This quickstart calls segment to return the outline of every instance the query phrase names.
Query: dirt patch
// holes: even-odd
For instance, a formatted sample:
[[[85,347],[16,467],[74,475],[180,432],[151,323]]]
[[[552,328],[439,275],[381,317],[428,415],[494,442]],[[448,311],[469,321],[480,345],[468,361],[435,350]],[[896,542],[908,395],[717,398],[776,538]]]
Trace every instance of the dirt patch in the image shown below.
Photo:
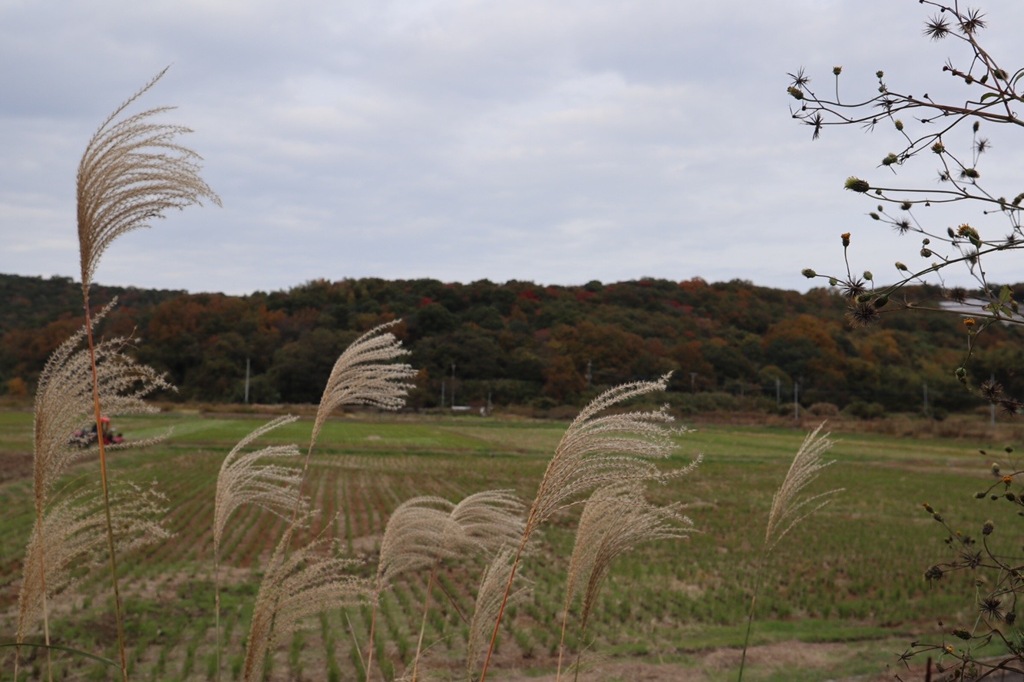
[[[585,662],[582,677],[591,682],[706,682],[734,679],[739,669],[742,653],[740,649],[730,648],[694,654],[692,661],[684,663],[660,663],[614,659],[600,660],[600,653],[596,654],[589,665]],[[822,670],[822,679],[828,679],[832,682],[893,682],[895,670],[887,670],[881,664],[877,673],[843,678],[833,677],[827,672],[850,655],[848,644],[838,643],[807,643],[792,641],[753,647],[747,651],[746,670],[759,679],[768,673],[783,677],[787,671],[800,671],[806,675],[809,671]],[[556,675],[501,674],[495,677],[503,682],[555,682]],[[923,664],[910,670],[903,669],[900,674],[904,680],[924,679]]]
[[[4,452],[6,453],[0,453],[0,484],[30,477],[33,470],[33,458],[31,452],[19,453]]]

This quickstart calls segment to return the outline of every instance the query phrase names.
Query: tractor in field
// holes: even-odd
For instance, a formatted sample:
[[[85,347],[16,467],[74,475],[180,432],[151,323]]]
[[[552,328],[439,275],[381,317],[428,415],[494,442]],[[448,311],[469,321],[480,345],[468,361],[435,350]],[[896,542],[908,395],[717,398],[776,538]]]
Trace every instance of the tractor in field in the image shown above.
[[[80,447],[85,448],[95,445],[98,441],[98,433],[97,426],[94,422],[90,428],[81,429],[73,433],[70,439],[70,442]],[[104,444],[107,445],[120,443],[124,441],[122,434],[113,431],[110,419],[109,417],[103,416],[100,421],[102,428],[102,435]]]

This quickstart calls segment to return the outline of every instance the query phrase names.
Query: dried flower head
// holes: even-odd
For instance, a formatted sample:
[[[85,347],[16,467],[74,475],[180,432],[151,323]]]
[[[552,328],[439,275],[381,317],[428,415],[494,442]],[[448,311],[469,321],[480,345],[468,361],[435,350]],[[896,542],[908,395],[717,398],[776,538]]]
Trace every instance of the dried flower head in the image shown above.
[[[822,470],[831,465],[834,461],[823,461],[821,456],[834,445],[827,435],[819,435],[824,426],[823,422],[815,430],[808,434],[795,456],[786,477],[774,496],[765,533],[765,553],[770,553],[782,538],[787,534],[801,521],[828,504],[842,489],[834,489],[818,494],[801,497],[803,490],[816,480]]]
[[[983,18],[984,16],[979,9],[972,8],[967,10],[959,16],[959,25],[962,32],[967,35],[972,35],[981,29],[985,28],[986,24]]]
[[[670,374],[658,380],[629,383],[605,391],[584,408],[568,428],[547,468],[528,516],[526,531],[528,535],[554,512],[562,507],[579,501],[580,496],[604,485],[641,480],[663,480],[666,475],[660,472],[654,461],[666,458],[677,448],[674,439],[677,431],[667,426],[673,421],[665,406],[653,412],[634,412],[601,415],[605,410],[621,402],[652,392],[665,390]]]
[[[75,580],[84,578],[82,570],[102,565],[107,557],[106,518],[102,499],[95,486],[88,486],[63,497],[45,510],[41,522],[37,521],[30,536],[23,568],[24,577],[19,595],[19,611],[17,641],[21,643],[44,615],[46,601],[68,588]],[[166,498],[153,487],[144,488],[126,481],[111,487],[110,494],[110,511],[116,551],[121,553],[162,541],[171,535],[159,522],[166,516]]]
[[[168,107],[154,108],[120,119],[127,108],[151,88],[166,73],[165,69],[121,105],[103,122],[88,144],[79,165],[77,177],[77,204],[82,284],[86,299],[96,268],[103,253],[117,237],[134,230],[147,227],[152,220],[162,218],[168,209],[179,209],[207,200],[218,205],[221,201],[199,176],[201,158],[193,151],[177,143],[178,136],[191,132],[188,128],[154,122],[154,117],[172,109]]]
[[[855,301],[865,294],[867,291],[866,283],[860,278],[851,278],[841,283],[840,292],[843,297]]]
[[[528,593],[529,584],[524,581],[520,572],[515,575],[514,584],[509,588],[509,582],[512,577],[514,549],[506,549],[498,552],[487,566],[482,576],[476,597],[474,610],[469,629],[469,638],[467,642],[466,663],[470,679],[478,679],[475,674],[481,654],[485,649],[495,623],[504,606],[522,601]]]
[[[317,440],[319,433],[330,414],[340,405],[368,405],[387,410],[398,410],[404,405],[406,392],[413,386],[408,381],[417,374],[410,364],[392,362],[409,354],[389,329],[398,324],[399,319],[375,327],[357,338],[338,358],[327,381],[319,406],[312,431],[310,451]]]
[[[325,611],[368,600],[372,594],[368,580],[356,576],[351,572],[360,563],[356,560],[339,557],[332,541],[320,540],[298,550],[287,552],[292,535],[289,529],[280,541],[268,566],[255,601],[249,635],[247,641],[243,680],[262,680],[265,659],[276,643],[293,634],[303,619]]]
[[[223,534],[232,513],[244,504],[252,504],[268,511],[287,521],[297,508],[300,514],[307,508],[308,502],[301,495],[299,489],[302,474],[297,467],[280,463],[284,460],[295,460],[301,455],[296,445],[270,446],[254,451],[244,451],[249,445],[272,430],[295,421],[298,417],[284,416],[273,420],[255,430],[240,441],[223,460],[217,480],[215,499],[213,532],[215,556],[219,557]]]
[[[87,332],[83,326],[52,353],[39,378],[34,410],[34,481],[37,510],[42,510],[55,483],[71,464],[89,451],[71,442],[72,435],[95,421],[91,367],[88,350],[78,348]],[[131,338],[115,338],[100,342],[95,346],[97,376],[100,399],[107,416],[151,413],[158,410],[142,400],[155,391],[174,388],[152,368],[138,363],[124,352],[133,344]],[[136,447],[150,444],[162,438],[158,437],[107,447]],[[94,328],[116,304],[116,298],[91,320]]]
[[[871,188],[868,182],[853,176],[851,176],[845,181],[844,185],[845,189],[859,193],[867,193]]]
[[[601,587],[613,561],[643,543],[669,539],[683,539],[693,532],[692,520],[680,513],[681,505],[677,503],[666,506],[656,506],[646,499],[641,485],[637,481],[598,488],[587,501],[582,512],[570,561],[566,591],[566,613],[579,585],[583,585],[583,599],[580,617],[581,628],[585,628]]]
[[[933,40],[940,40],[946,37],[950,34],[950,24],[947,18],[944,14],[937,14],[926,22],[923,34]]]

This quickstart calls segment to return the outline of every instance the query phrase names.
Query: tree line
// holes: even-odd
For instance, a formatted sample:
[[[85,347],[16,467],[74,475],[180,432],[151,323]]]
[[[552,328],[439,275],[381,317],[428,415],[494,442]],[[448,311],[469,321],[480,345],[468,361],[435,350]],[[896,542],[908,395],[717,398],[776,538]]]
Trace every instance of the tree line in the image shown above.
[[[742,280],[711,284],[699,278],[677,281],[657,279],[551,287],[523,281],[448,283],[430,279],[396,280],[367,279],[313,280],[288,290],[242,296],[95,286],[93,296],[98,303],[119,299],[100,332],[108,336],[134,334],[138,360],[164,372],[179,390],[167,400],[270,403],[316,403],[335,358],[354,338],[374,325],[401,318],[395,332],[412,353],[411,363],[420,370],[410,407],[531,405],[539,407],[578,405],[606,386],[673,373],[669,396],[714,408],[738,397],[768,409],[825,402],[866,416],[887,411],[968,409],[978,404],[950,372],[964,357],[965,333],[961,318],[948,314],[899,314],[898,306],[877,325],[854,328],[847,319],[848,301],[834,289],[816,288],[805,293],[761,287]],[[0,314],[0,389],[9,394],[29,394],[50,352],[81,324],[80,287],[69,278],[36,278],[0,274],[0,291],[7,303]],[[1017,329],[993,326],[980,341],[970,371],[983,379],[994,373],[1007,388],[1024,394],[1024,380],[1013,368],[1023,367]],[[939,288],[924,286],[913,292],[917,300],[942,299]]]

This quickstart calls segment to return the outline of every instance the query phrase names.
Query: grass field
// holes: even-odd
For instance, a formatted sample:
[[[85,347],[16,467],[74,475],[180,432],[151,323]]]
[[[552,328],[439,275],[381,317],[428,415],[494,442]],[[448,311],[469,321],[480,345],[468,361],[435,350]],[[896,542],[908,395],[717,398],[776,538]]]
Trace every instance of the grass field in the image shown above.
[[[972,496],[990,483],[991,454],[1013,443],[915,439],[835,431],[834,464],[818,483],[821,489],[845,487],[843,495],[784,539],[768,567],[760,601],[748,680],[818,680],[884,673],[913,638],[937,638],[956,623],[973,619],[971,576],[952,577],[930,587],[922,577],[928,566],[948,557],[942,530],[920,507],[927,500],[972,535],[993,512],[990,502]],[[701,452],[706,459],[697,472],[651,492],[658,501],[683,500],[699,532],[686,542],[645,547],[615,564],[591,628],[590,657],[604,669],[587,679],[635,679],[638,663],[661,679],[734,680],[752,584],[770,501],[806,431],[799,429],[707,426],[681,438],[676,467]],[[365,575],[371,575],[382,529],[391,511],[409,496],[431,494],[455,500],[484,489],[513,488],[529,502],[566,423],[543,421],[362,415],[332,419],[319,439],[310,483],[320,518],[312,530],[334,536],[353,555],[366,557]],[[127,438],[140,438],[174,427],[173,437],[157,447],[113,456],[111,476],[157,482],[170,499],[172,539],[143,553],[120,557],[133,680],[215,679],[211,524],[216,474],[225,453],[264,419],[253,417],[163,413],[116,421]],[[558,640],[565,567],[572,546],[571,513],[544,531],[540,549],[522,567],[533,593],[508,614],[499,647],[495,680],[552,673]],[[31,413],[11,410],[0,413],[0,640],[13,641],[21,560],[31,524]],[[277,518],[245,507],[231,521],[223,549],[228,586],[222,602],[225,649],[222,679],[238,679],[250,613],[263,563],[283,530]],[[352,680],[356,644],[365,651],[369,608],[332,609],[275,652],[269,676],[276,680]],[[114,657],[115,639],[107,575],[101,570],[90,573],[56,603],[51,629],[57,643]],[[443,576],[436,602],[447,605],[428,619],[426,666],[431,679],[465,679],[461,666],[468,629],[459,614],[471,611],[476,576],[456,566]],[[415,649],[426,576],[403,581],[383,599],[378,625],[382,672],[388,680],[403,673]],[[108,679],[111,670],[86,658],[57,655],[58,679]],[[265,443],[309,443],[309,418],[273,432]],[[2,676],[13,673],[11,649],[0,649]],[[30,654],[27,680],[41,673],[42,658]],[[87,461],[74,469],[73,477],[95,474]]]

